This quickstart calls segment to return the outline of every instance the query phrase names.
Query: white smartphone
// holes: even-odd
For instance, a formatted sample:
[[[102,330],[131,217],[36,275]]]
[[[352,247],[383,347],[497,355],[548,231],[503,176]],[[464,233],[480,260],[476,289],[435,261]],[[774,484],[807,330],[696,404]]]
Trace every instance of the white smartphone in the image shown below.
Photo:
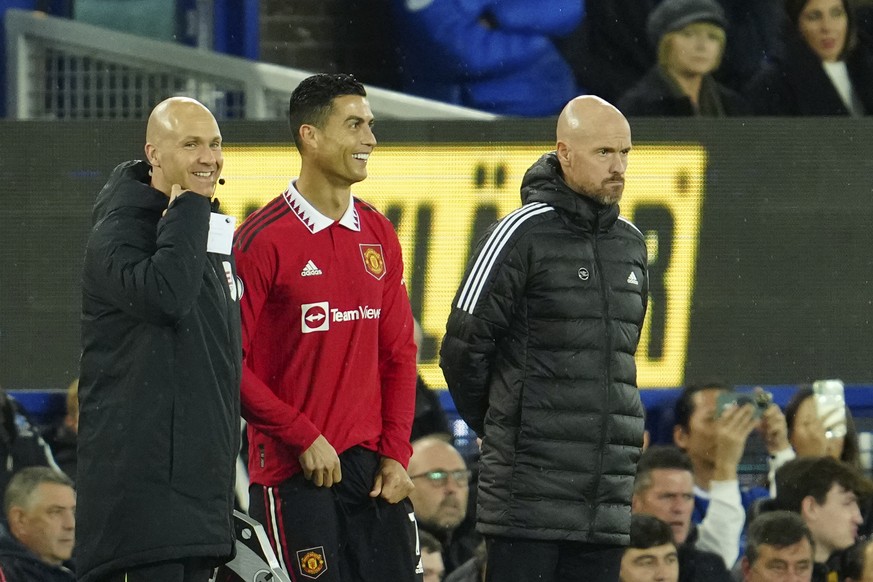
[[[825,429],[827,439],[843,438],[847,433],[845,393],[843,381],[832,379],[813,382],[813,395],[816,405],[817,413]]]

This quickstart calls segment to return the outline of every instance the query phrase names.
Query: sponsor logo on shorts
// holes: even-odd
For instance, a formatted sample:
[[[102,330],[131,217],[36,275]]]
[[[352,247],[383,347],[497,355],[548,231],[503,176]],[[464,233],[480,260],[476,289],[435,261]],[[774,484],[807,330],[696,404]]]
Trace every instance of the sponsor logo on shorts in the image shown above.
[[[302,575],[308,578],[316,579],[328,569],[324,552],[323,546],[300,550],[296,552],[300,569]]]

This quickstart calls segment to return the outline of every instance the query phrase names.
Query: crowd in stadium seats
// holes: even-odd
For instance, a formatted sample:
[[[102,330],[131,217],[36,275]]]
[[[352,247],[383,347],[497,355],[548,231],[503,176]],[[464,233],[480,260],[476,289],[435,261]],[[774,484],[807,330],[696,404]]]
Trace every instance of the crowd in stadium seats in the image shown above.
[[[873,45],[870,40],[869,5],[856,10],[847,0],[787,0],[785,12],[774,8],[778,3],[705,0],[620,1],[466,2],[463,9],[447,0],[395,0],[393,13],[400,28],[405,89],[410,92],[507,115],[538,116],[555,114],[574,95],[587,91],[618,101],[625,114],[642,116],[825,115],[873,115]],[[840,422],[829,422],[812,387],[801,387],[783,410],[759,390],[749,403],[737,399],[731,387],[715,382],[686,386],[675,403],[671,442],[651,445],[639,461],[633,490],[630,541],[621,563],[621,580],[762,581],[781,576],[820,581],[873,579],[873,555],[864,535],[873,531],[873,483],[862,467],[859,438],[847,405],[840,404]],[[5,490],[0,537],[0,580],[72,580],[78,404],[75,381],[69,388],[66,417],[55,426],[38,428],[19,404],[0,390],[0,489]],[[420,529],[425,582],[485,581],[485,543],[476,530],[477,458],[465,458],[452,442],[451,428],[436,396],[419,377],[408,477],[417,485],[411,496]],[[770,462],[759,483],[742,483],[738,470],[751,438],[761,438]]]
[[[544,116],[557,114],[570,95],[590,93],[620,104],[622,111],[630,116],[847,115],[873,114],[873,54],[871,4],[863,1],[857,8],[847,0],[790,0],[786,3],[727,0],[606,0],[530,2],[466,2],[462,11],[452,0],[393,0],[403,91],[505,115]]]
[[[800,386],[784,410],[766,399],[740,405],[727,398],[736,395],[729,386],[712,382],[686,386],[674,403],[673,443],[655,443],[646,449],[638,465],[633,495],[631,537],[622,564],[622,581],[648,580],[653,571],[667,580],[719,582],[768,580],[773,573],[797,573],[799,580],[866,580],[873,571],[873,557],[865,536],[873,530],[873,483],[861,467],[857,432],[849,408],[845,406],[845,434],[831,436],[811,386]],[[74,522],[61,510],[43,530],[33,526],[40,518],[39,503],[27,504],[49,495],[60,504],[75,479],[76,381],[68,389],[67,414],[54,425],[41,428],[28,420],[28,412],[3,393],[3,482],[9,484],[3,507],[6,515],[0,534],[0,570],[10,582],[37,571],[48,580],[72,580],[71,543]],[[427,422],[419,425],[408,470],[416,485],[412,498],[420,530],[425,582],[452,581],[484,582],[485,543],[475,529],[477,459],[465,457],[453,446],[448,424]],[[738,469],[749,438],[757,434],[769,452],[770,472],[761,473],[760,482],[749,485],[738,480]],[[432,412],[446,418],[437,398],[427,398],[439,408]]]

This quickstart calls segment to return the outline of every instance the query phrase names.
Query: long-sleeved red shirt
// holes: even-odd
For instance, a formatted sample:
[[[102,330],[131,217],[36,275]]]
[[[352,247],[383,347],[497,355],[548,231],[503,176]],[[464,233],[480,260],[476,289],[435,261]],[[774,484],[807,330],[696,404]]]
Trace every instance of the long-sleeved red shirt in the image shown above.
[[[403,279],[403,265],[400,245],[391,223],[372,207],[352,197],[344,216],[337,222],[321,214],[296,190],[294,179],[283,194],[249,217],[237,230],[234,246],[239,274],[244,286],[241,307],[244,363],[241,395],[243,414],[248,423],[250,482],[271,486],[281,482],[300,470],[298,458],[321,433],[339,454],[357,444],[406,465],[412,450],[409,441],[415,401],[415,351],[411,310]]]

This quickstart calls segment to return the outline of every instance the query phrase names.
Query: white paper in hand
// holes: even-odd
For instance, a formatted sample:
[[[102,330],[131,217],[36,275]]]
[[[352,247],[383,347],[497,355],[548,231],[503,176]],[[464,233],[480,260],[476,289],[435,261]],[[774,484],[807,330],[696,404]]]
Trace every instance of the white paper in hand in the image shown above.
[[[233,236],[235,228],[235,217],[225,215],[216,213],[211,213],[207,245],[207,251],[225,255],[230,255],[233,241]]]

